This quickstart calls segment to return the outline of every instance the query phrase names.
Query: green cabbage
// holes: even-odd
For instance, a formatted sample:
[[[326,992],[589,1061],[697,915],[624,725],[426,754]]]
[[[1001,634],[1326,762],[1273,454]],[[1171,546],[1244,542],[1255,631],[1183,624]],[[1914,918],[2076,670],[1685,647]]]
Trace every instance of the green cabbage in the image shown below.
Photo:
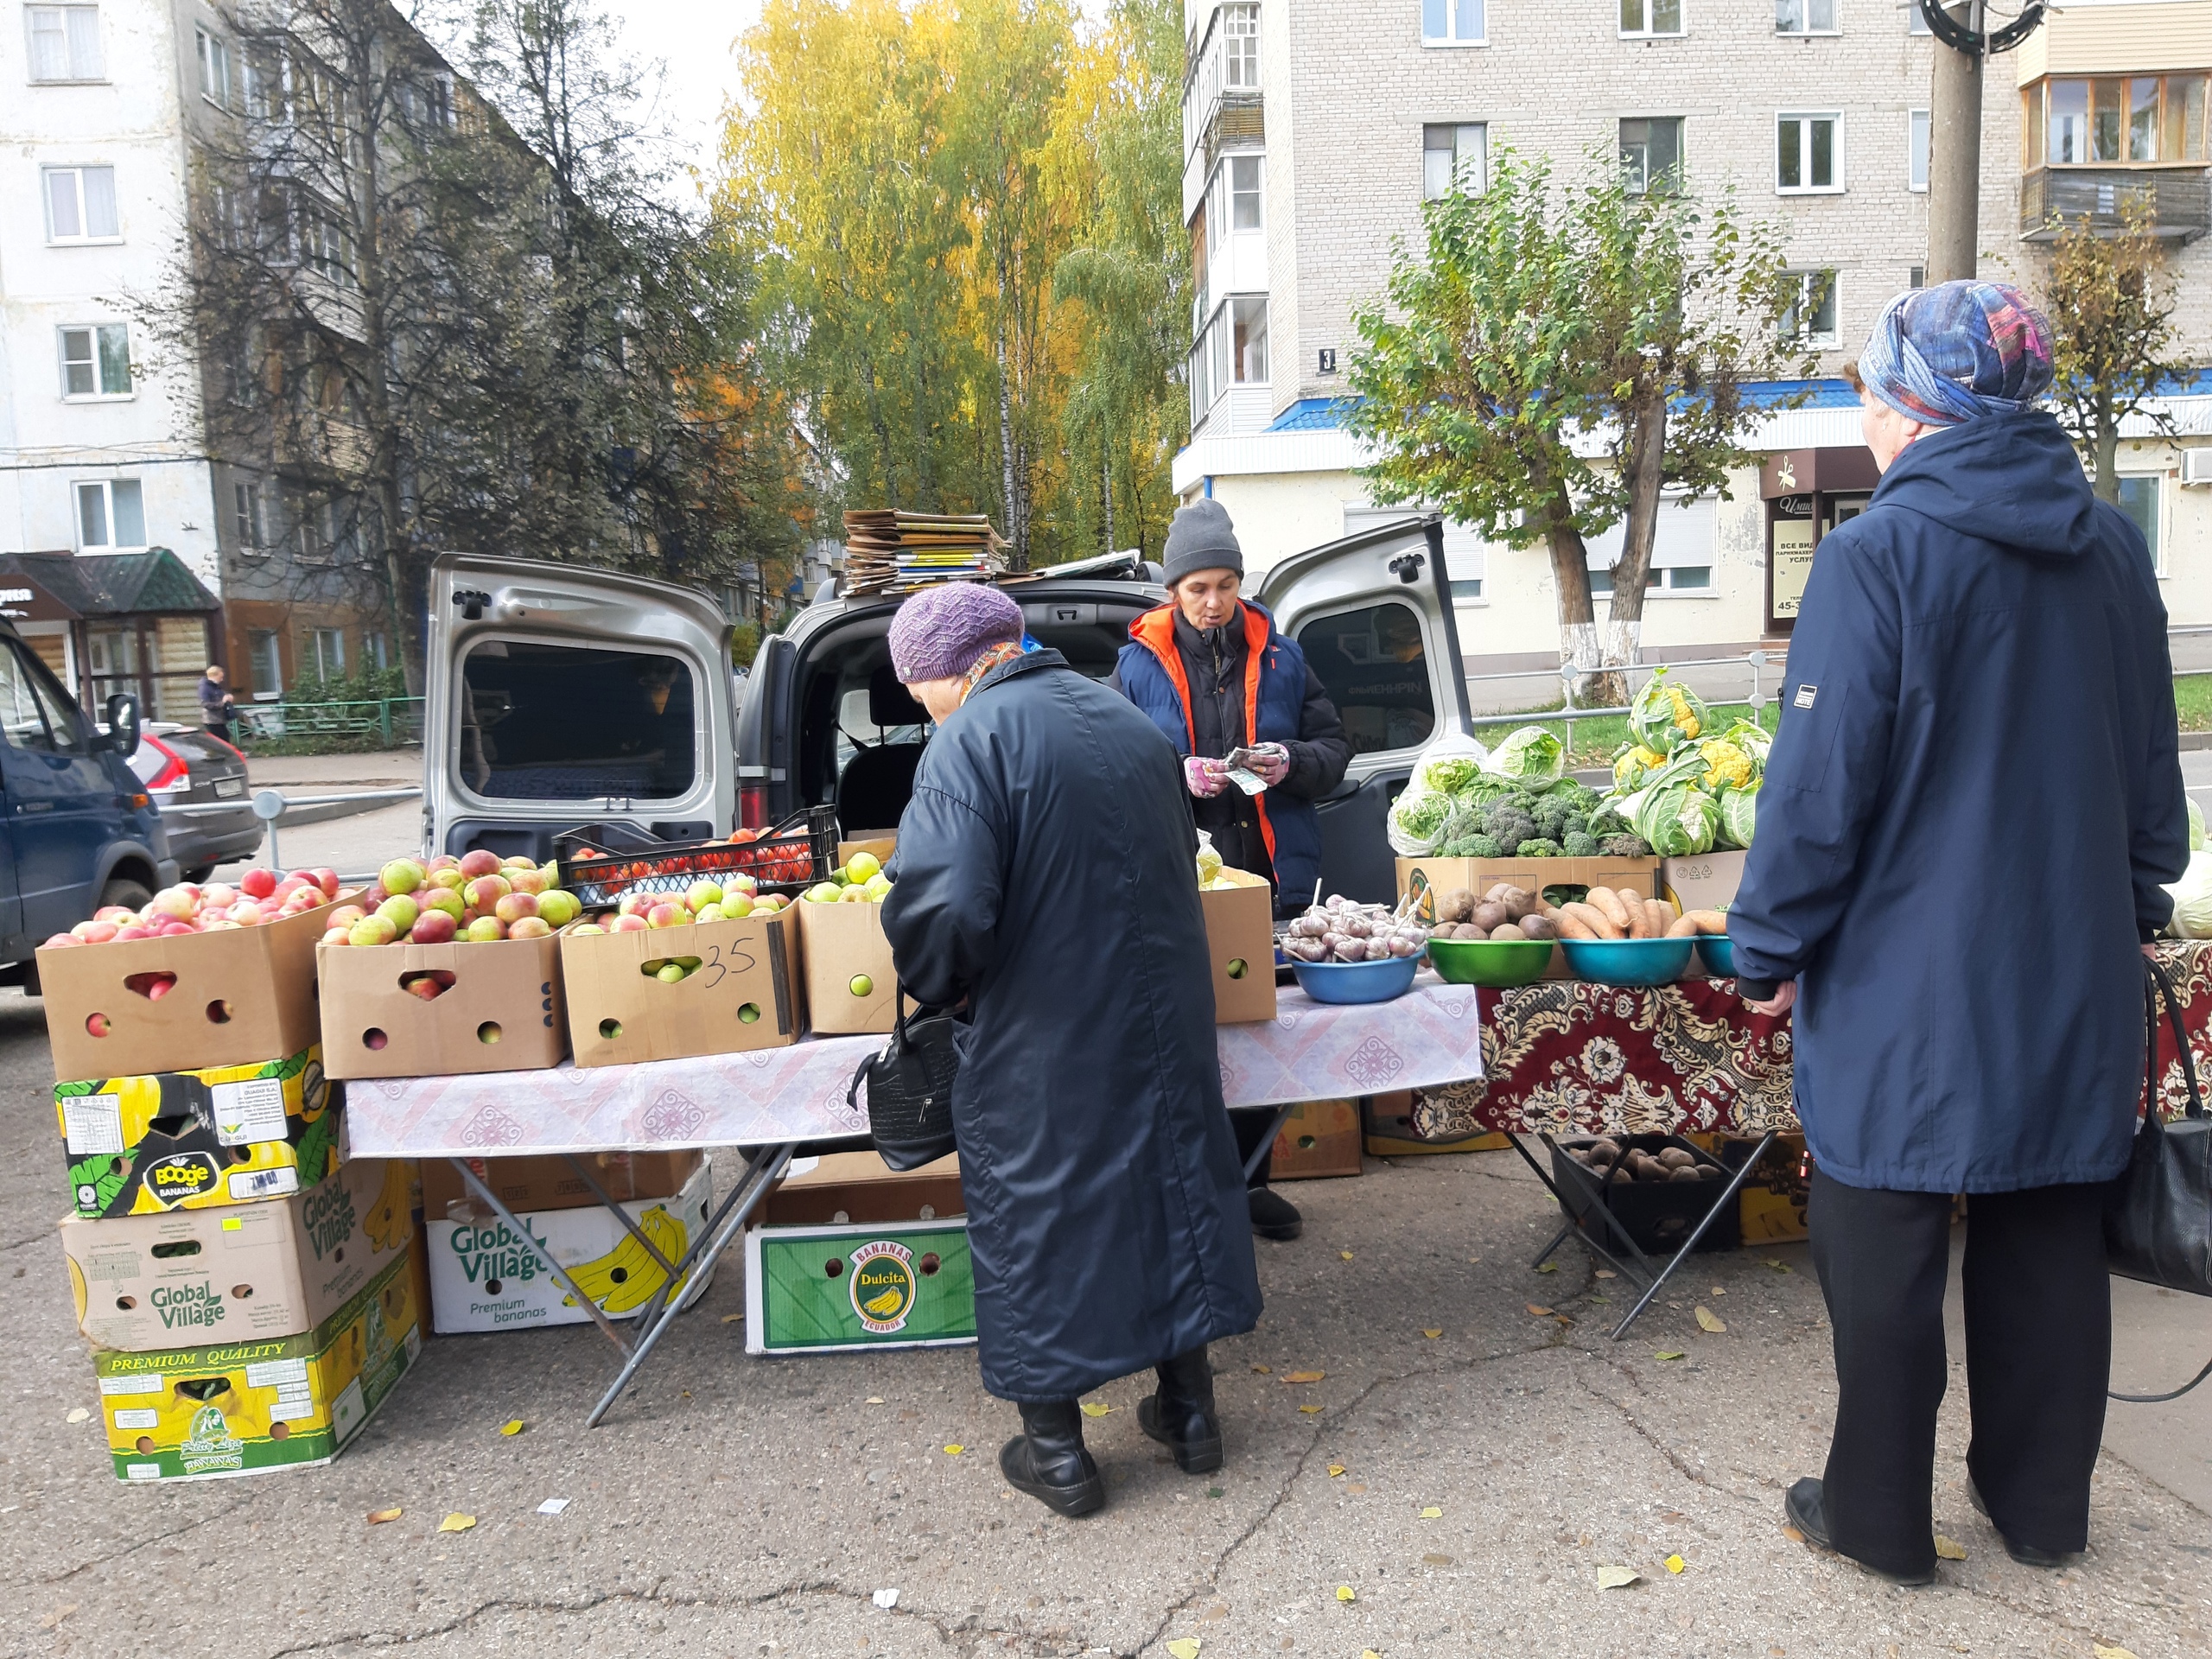
[[[1637,803],[1633,821],[1637,834],[1661,857],[1679,857],[1710,851],[1718,839],[1720,825],[1719,810],[1713,798],[1688,784],[1674,783],[1645,791]]]
[[[1482,766],[1492,777],[1510,780],[1535,791],[1547,789],[1563,778],[1567,756],[1560,738],[1542,728],[1532,726],[1516,729],[1501,741]]]
[[[1412,839],[1431,842],[1440,835],[1453,805],[1448,795],[1412,787],[1401,795],[1392,809],[1392,819],[1399,830]]]
[[[1695,693],[1671,681],[1667,668],[1659,668],[1632,701],[1629,719],[1632,734],[1644,747],[1662,754],[1670,753],[1681,743],[1710,734],[1711,712]]]
[[[2203,812],[2193,798],[2186,798],[2189,824],[2189,843],[2191,853],[2205,850],[2207,846],[2206,823]]]
[[[1461,794],[1477,781],[1482,772],[1482,763],[1476,755],[1447,753],[1425,758],[1415,769],[1414,780],[1416,785],[1449,796]]]
[[[1718,844],[1732,849],[1745,849],[1751,845],[1755,825],[1758,796],[1755,789],[1732,789],[1723,791],[1718,798],[1720,829]]]

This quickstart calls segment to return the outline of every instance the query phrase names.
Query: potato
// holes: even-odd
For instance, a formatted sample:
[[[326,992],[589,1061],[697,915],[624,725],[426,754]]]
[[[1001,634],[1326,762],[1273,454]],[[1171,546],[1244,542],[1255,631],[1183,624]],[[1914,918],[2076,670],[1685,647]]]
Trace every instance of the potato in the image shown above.
[[[1659,1161],[1671,1168],[1694,1166],[1697,1160],[1693,1154],[1683,1148],[1670,1147],[1663,1149],[1656,1154]]]
[[[1618,1144],[1609,1137],[1601,1136],[1592,1142],[1587,1150],[1593,1156],[1601,1155],[1608,1160],[1617,1159],[1621,1152]]]
[[[1509,919],[1518,920],[1532,912],[1541,908],[1542,901],[1539,896],[1516,887],[1510,888],[1505,895],[1499,902],[1503,905]]]
[[[1504,906],[1496,901],[1485,900],[1476,906],[1470,919],[1487,934],[1510,919],[1509,913]]]
[[[1442,892],[1435,899],[1438,921],[1457,923],[1469,920],[1477,901],[1472,893],[1464,887]]]
[[[1694,1166],[1682,1166],[1673,1169],[1669,1179],[1675,1182],[1694,1182],[1702,1179],[1699,1169]]]
[[[1517,924],[1510,922],[1500,922],[1489,936],[1493,941],[1505,941],[1525,942],[1527,938]]]
[[[1529,938],[1537,940],[1550,940],[1559,937],[1558,925],[1552,919],[1545,916],[1532,914],[1522,918],[1517,925],[1522,933]]]
[[[1509,881],[1502,880],[1496,883],[1481,896],[1484,902],[1503,903],[1506,895],[1519,890],[1515,884]]]
[[[1635,1179],[1641,1182],[1658,1182],[1673,1179],[1673,1173],[1656,1160],[1647,1157],[1633,1169]]]

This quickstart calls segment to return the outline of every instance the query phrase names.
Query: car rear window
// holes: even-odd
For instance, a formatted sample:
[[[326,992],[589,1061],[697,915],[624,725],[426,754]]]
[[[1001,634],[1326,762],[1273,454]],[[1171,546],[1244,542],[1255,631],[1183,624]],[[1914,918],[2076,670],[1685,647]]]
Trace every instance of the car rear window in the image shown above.
[[[239,756],[219,741],[193,734],[179,732],[160,734],[160,741],[184,759],[189,767],[206,762],[212,767],[229,766],[238,767],[243,765]]]
[[[461,781],[480,798],[512,800],[672,799],[688,793],[696,780],[696,683],[691,667],[677,656],[647,652],[493,640],[472,647],[462,665],[458,690],[461,726],[458,762]]]
[[[1296,640],[1340,714],[1354,754],[1406,749],[1425,744],[1436,727],[1422,620],[1414,607],[1396,601],[1306,621],[1297,629]]]

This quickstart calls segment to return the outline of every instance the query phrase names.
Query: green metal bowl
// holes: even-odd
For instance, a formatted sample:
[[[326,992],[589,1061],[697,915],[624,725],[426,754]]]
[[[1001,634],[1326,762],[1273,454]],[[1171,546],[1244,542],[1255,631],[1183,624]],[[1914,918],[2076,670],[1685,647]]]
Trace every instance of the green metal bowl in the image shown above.
[[[1430,940],[1428,955],[1440,976],[1447,982],[1490,988],[1507,988],[1527,985],[1541,978],[1550,963],[1554,942],[1548,940]]]

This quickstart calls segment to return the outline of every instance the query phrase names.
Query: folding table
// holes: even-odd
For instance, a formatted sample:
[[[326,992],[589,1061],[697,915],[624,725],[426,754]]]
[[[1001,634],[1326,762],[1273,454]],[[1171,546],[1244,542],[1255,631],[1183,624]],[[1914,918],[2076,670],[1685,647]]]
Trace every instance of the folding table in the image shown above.
[[[779,1048],[620,1066],[350,1082],[345,1115],[351,1157],[449,1159],[472,1194],[520,1237],[529,1234],[466,1160],[531,1154],[563,1156],[667,1275],[627,1332],[582,1294],[561,1267],[545,1264],[624,1357],[619,1375],[586,1420],[596,1426],[638,1373],[696,1287],[712,1271],[796,1154],[868,1147],[866,1109],[847,1101],[853,1074],[885,1041],[880,1035],[809,1039]],[[1224,1099],[1230,1108],[1277,1106],[1276,1128],[1295,1103],[1481,1077],[1483,1049],[1474,989],[1440,982],[1425,969],[1411,992],[1388,1003],[1355,1005],[1316,1004],[1296,988],[1280,991],[1274,1020],[1216,1027]],[[709,1147],[741,1147],[744,1166],[679,1260],[671,1262],[590,1173],[584,1154]],[[692,1289],[675,1291],[689,1274]]]

